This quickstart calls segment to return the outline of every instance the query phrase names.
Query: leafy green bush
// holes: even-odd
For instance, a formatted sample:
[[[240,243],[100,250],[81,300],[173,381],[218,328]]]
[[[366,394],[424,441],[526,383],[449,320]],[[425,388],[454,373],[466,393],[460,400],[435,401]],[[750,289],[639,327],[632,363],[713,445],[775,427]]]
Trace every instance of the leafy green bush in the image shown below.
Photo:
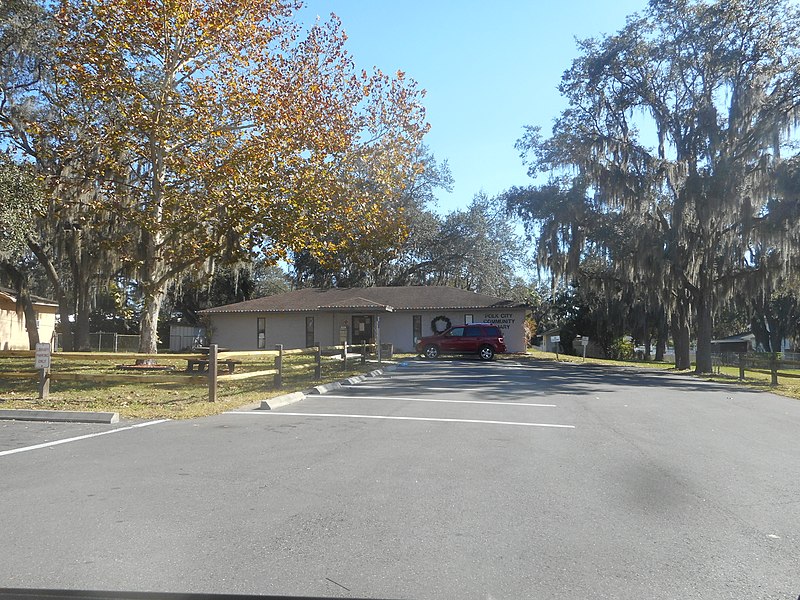
[[[634,356],[634,346],[632,342],[623,338],[616,338],[611,345],[611,358],[617,360],[631,360]]]

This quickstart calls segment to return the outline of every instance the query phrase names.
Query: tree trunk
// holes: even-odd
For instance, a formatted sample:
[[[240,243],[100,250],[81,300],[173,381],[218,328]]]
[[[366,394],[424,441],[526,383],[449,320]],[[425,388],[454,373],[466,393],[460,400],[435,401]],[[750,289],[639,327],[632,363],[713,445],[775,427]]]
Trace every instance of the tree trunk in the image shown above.
[[[659,362],[663,362],[666,349],[668,334],[668,329],[662,316],[659,321],[657,332],[657,337],[655,357],[655,361]]]
[[[94,349],[90,343],[90,326],[91,300],[89,296],[89,282],[75,285],[75,291],[77,302],[75,323],[74,346],[81,351],[89,351]]]
[[[710,294],[704,290],[700,291],[701,296],[697,308],[697,342],[696,365],[695,373],[709,373],[713,372],[712,352],[711,343],[713,332],[713,317],[711,307],[712,304]]]
[[[70,306],[63,286],[57,271],[42,247],[30,237],[26,237],[26,241],[29,247],[45,270],[50,281],[54,288],[59,307],[60,328],[60,332],[62,336],[62,346],[64,351],[74,351],[73,339],[70,318]]]
[[[763,312],[758,306],[750,322],[751,330],[755,337],[756,349],[762,351],[770,351],[770,339],[769,332],[765,324],[765,320]]]
[[[90,292],[94,270],[88,265],[89,257],[84,251],[83,232],[79,227],[73,227],[71,233],[67,238],[69,259],[72,276],[72,289],[76,312],[75,317],[74,337],[73,344],[76,349],[83,352],[92,350],[89,337],[90,329],[90,313],[91,309]]]
[[[675,350],[675,368],[679,370],[685,370],[691,368],[690,351],[690,334],[688,320],[688,316],[682,306],[672,314],[672,333]]]
[[[783,333],[777,319],[768,319],[769,327],[769,333],[770,351],[774,353],[782,352]]]
[[[149,293],[145,293],[143,305],[143,309],[140,322],[140,332],[139,353],[153,354],[157,353],[158,336],[157,331],[158,320],[161,306],[165,293],[165,289],[159,289]]]
[[[19,290],[19,295],[18,302],[22,304],[24,310],[26,326],[29,342],[29,349],[34,351],[40,340],[37,324],[37,319],[36,312],[34,307],[26,285]]]

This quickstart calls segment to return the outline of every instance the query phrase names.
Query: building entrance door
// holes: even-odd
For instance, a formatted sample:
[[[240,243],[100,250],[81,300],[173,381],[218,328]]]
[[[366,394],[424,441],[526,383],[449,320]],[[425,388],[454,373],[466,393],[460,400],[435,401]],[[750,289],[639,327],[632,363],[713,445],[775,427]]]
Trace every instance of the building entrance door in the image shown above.
[[[373,316],[369,315],[354,315],[352,318],[352,345],[359,345],[363,343],[369,344],[374,337],[373,328]]]

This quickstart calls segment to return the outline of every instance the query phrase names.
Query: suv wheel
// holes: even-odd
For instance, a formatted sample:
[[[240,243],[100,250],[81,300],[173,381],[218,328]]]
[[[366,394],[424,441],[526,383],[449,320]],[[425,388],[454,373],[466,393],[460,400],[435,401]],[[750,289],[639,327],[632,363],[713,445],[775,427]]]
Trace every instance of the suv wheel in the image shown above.
[[[491,346],[485,345],[480,348],[479,353],[480,360],[484,360],[488,361],[493,359],[495,354],[494,350]]]
[[[431,359],[436,359],[439,355],[439,349],[434,345],[430,345],[426,347],[424,354],[426,358]]]

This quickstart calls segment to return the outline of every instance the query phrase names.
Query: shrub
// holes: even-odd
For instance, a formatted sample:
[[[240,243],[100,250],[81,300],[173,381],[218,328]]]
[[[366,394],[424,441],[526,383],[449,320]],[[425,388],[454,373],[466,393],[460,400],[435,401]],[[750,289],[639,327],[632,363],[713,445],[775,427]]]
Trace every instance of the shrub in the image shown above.
[[[611,358],[617,360],[629,360],[633,358],[634,354],[634,346],[632,342],[623,338],[616,338],[611,345]]]

